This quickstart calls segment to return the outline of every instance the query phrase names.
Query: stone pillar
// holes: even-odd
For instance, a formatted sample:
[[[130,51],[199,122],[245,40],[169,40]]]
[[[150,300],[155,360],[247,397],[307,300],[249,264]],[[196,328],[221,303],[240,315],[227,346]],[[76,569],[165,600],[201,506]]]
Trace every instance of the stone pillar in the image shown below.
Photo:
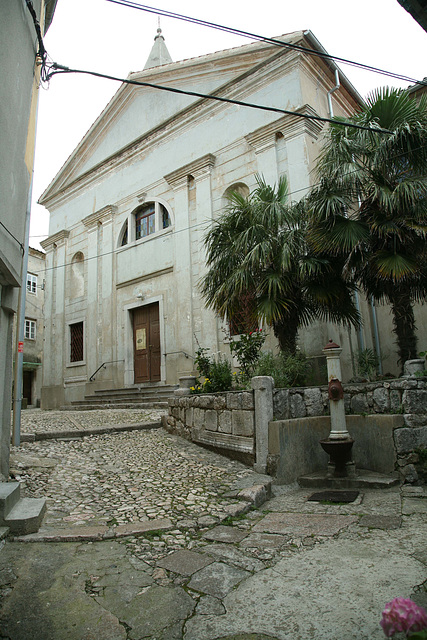
[[[340,356],[342,349],[340,346],[330,341],[328,345],[322,350],[326,357],[329,386],[330,408],[331,427],[329,437],[330,440],[341,440],[350,438],[350,435],[346,427],[345,408],[341,382],[341,375]]]
[[[255,420],[255,449],[256,453],[254,469],[257,473],[266,473],[267,458],[269,451],[268,432],[269,434],[269,422],[273,420],[273,397],[274,381],[272,377],[268,376],[258,376],[251,379],[251,385],[254,392]]]
[[[246,136],[247,142],[251,145],[255,152],[257,163],[257,171],[264,179],[266,184],[273,185],[278,183],[278,172],[276,150],[276,131],[269,126],[260,129]]]
[[[165,179],[174,190],[175,204],[175,232],[174,236],[176,240],[175,251],[175,276],[177,280],[177,302],[179,309],[178,313],[180,321],[176,329],[176,339],[175,350],[193,354],[194,314],[193,297],[197,288],[198,273],[193,274],[193,255],[192,250],[194,233],[196,233],[195,241],[197,242],[198,230],[193,230],[189,209],[189,195],[188,188],[190,179],[194,178],[196,183],[205,177],[209,177],[215,158],[210,153],[192,162],[165,176]],[[177,372],[178,376],[192,375],[192,366],[189,359],[180,358],[180,368]],[[210,191],[210,181],[205,181]],[[199,218],[199,212],[197,212],[197,222]]]
[[[86,339],[87,349],[88,377],[92,374],[102,362],[114,360],[113,346],[114,317],[115,310],[113,285],[114,279],[113,265],[114,261],[113,246],[113,218],[116,211],[116,206],[108,205],[83,219],[83,223],[88,230],[88,302],[87,335]],[[102,243],[99,237],[102,226]],[[111,369],[107,372],[111,375]]]

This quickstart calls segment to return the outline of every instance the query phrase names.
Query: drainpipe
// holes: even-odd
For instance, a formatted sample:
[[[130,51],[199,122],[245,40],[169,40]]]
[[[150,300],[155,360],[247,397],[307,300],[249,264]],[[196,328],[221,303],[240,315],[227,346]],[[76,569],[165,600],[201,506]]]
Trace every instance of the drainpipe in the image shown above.
[[[378,325],[375,305],[373,296],[371,296],[370,303],[372,313],[373,325],[375,348],[378,359],[378,371],[379,375],[383,374],[382,360],[381,359],[380,345],[378,329]]]
[[[327,93],[328,106],[330,118],[334,117],[332,101],[332,97],[331,99],[332,94],[340,88],[340,83],[339,72],[337,68],[335,68],[335,86],[329,91]]]

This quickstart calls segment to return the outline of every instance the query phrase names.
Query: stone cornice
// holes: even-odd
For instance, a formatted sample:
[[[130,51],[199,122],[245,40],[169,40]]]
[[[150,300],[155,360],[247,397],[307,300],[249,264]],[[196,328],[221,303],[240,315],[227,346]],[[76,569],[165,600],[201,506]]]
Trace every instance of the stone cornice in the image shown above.
[[[64,229],[41,241],[40,244],[45,251],[52,249],[56,246],[63,244],[70,234],[69,230]]]
[[[254,148],[256,154],[261,153],[274,146],[276,141],[277,134],[281,134],[286,140],[304,133],[310,135],[316,140],[324,125],[319,121],[301,117],[297,115],[287,115],[245,136],[245,138],[249,145]],[[295,113],[313,116],[317,115],[310,105],[305,105]]]
[[[83,219],[82,222],[87,228],[92,228],[100,224],[104,224],[111,221],[118,208],[112,205],[107,205],[98,211],[91,214]]]
[[[211,170],[215,163],[216,157],[212,154],[206,154],[198,159],[181,167],[178,169],[164,176],[164,178],[173,189],[178,189],[187,184],[187,178],[190,174],[196,180],[203,178],[210,174]]]

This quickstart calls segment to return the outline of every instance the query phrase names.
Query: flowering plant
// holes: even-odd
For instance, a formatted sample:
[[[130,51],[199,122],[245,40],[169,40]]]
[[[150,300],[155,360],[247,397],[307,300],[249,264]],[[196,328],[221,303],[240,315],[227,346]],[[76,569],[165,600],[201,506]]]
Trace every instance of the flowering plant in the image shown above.
[[[260,329],[256,329],[253,331],[240,335],[239,340],[236,341],[230,340],[230,349],[233,355],[237,358],[243,374],[249,378],[252,374],[255,366],[259,359],[261,350],[266,338],[266,335],[264,331]]]
[[[380,624],[387,638],[393,637],[395,633],[404,633],[406,637],[415,640],[427,640],[427,613],[423,608],[418,606],[412,600],[399,597],[387,603],[383,612]]]

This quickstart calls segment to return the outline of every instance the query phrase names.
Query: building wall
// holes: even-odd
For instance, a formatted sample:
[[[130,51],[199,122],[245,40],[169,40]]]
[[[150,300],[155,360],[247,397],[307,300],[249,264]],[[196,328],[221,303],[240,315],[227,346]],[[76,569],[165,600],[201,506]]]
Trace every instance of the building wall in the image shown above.
[[[9,476],[9,464],[10,416],[12,385],[12,339],[13,317],[18,305],[18,288],[21,284],[23,251],[26,213],[33,165],[37,93],[37,84],[35,76],[36,36],[31,16],[24,2],[3,2],[1,8],[0,35],[0,53],[3,71],[0,87],[0,130],[2,134],[0,149],[0,316],[0,407],[0,480]],[[43,28],[43,0],[34,0],[33,5],[38,18]]]
[[[42,407],[54,408],[82,398],[93,389],[134,385],[132,313],[137,309],[158,304],[160,340],[160,382],[176,384],[179,377],[193,372],[193,357],[199,345],[227,353],[223,322],[205,308],[198,285],[206,270],[203,238],[210,222],[224,209],[226,190],[237,184],[251,190],[256,186],[256,173],[262,174],[267,182],[276,184],[280,176],[287,176],[292,199],[303,197],[315,179],[312,170],[322,142],[322,124],[312,120],[217,103],[203,103],[193,108],[190,101],[178,99],[175,105],[180,114],[159,125],[158,113],[150,122],[153,94],[123,87],[81,144],[41,201],[50,209],[50,237],[41,244],[46,251],[45,346]],[[237,83],[239,99],[314,115],[329,116],[327,93],[335,84],[333,73],[324,63],[294,52],[276,53],[263,65],[259,54],[264,44],[253,50],[252,66],[257,65],[257,74],[242,73]],[[301,332],[300,345],[310,355],[318,355],[330,337],[343,346],[349,361],[343,360],[343,378],[348,379],[354,375],[351,353],[358,350],[361,341],[356,333],[324,322]],[[172,226],[135,242],[133,214],[141,204],[155,202],[168,210]],[[212,66],[206,64],[207,55],[197,62],[185,61],[183,83],[197,79],[204,88],[212,78]],[[82,322],[84,330],[84,357],[77,362],[70,362],[70,326]],[[358,99],[344,86],[333,94],[334,114],[353,113]],[[148,71],[160,82],[174,81],[174,64]],[[228,70],[232,64],[231,52],[213,54],[216,67]],[[234,58],[241,71],[251,70],[249,47]],[[173,113],[170,95],[159,108],[165,118]],[[364,332],[370,334],[370,312],[366,304],[362,310],[366,320]],[[130,144],[129,131],[141,130],[141,137]],[[123,247],[121,242],[126,222],[128,226],[128,243]],[[89,377],[104,363],[93,384]],[[275,348],[275,341],[270,335],[269,345]]]

